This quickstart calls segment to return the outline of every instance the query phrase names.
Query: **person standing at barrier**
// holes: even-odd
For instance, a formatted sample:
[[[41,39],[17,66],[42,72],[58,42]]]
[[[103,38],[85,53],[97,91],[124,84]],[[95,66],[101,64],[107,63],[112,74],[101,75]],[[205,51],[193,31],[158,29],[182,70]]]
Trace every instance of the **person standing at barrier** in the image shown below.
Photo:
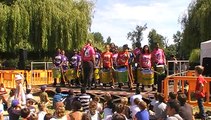
[[[117,61],[118,65],[118,69],[126,69],[127,72],[129,68],[129,58],[130,58],[128,50],[129,50],[129,48],[127,44],[126,44],[124,45],[123,46],[123,51],[120,51],[118,54]],[[133,84],[132,81],[132,77],[131,79],[129,74],[128,76],[129,80],[128,83],[129,81],[129,86],[131,89]],[[119,87],[121,88],[122,84],[123,83],[119,83]]]
[[[15,77],[15,79],[14,79],[16,83],[16,87],[15,98],[16,99],[19,101],[20,105],[25,106],[26,104],[26,97],[23,87],[22,83],[24,79],[24,76],[21,74],[16,74]]]
[[[110,80],[111,84],[111,88],[114,88],[114,81],[112,72],[113,66],[113,55],[111,51],[110,53],[110,45],[107,44],[105,47],[106,51],[101,54],[101,66],[100,64],[101,68],[105,69],[103,70],[107,70],[111,73],[110,74],[111,80],[110,78],[111,82]]]
[[[54,70],[59,71],[60,71],[62,62],[61,50],[59,49],[57,49],[57,53],[54,58],[53,62],[54,66]],[[57,78],[60,78],[58,77],[59,75],[60,77],[59,73],[58,76],[56,76],[54,76],[54,81],[53,86],[56,86],[57,82]]]
[[[87,87],[87,89],[91,89],[91,82],[93,77],[93,73],[95,60],[95,53],[94,49],[91,44],[91,42],[92,41],[88,40],[86,45],[85,45],[81,51],[82,62],[84,77],[84,83],[83,87]]]
[[[155,73],[154,81],[154,85],[158,84],[156,85],[159,85],[157,87],[157,91],[160,92],[161,92],[162,86],[162,81],[165,77],[165,71],[166,61],[166,57],[164,51],[164,50],[159,47],[159,43],[155,43],[155,47],[151,54],[152,56],[152,62],[154,66],[155,71],[157,71],[156,75]],[[156,90],[155,85],[153,89],[154,90]]]
[[[150,70],[151,71],[152,65],[151,63],[152,63],[151,59],[151,55],[150,50],[148,45],[145,45],[143,48],[141,55],[140,54],[139,64],[142,71],[143,72],[145,70]],[[141,80],[146,82],[143,82],[148,84],[148,85],[152,85],[153,88],[153,86],[150,82],[150,78],[147,80]],[[144,91],[144,86],[147,84],[143,84],[142,82],[142,91]],[[139,86],[139,83],[137,83],[137,86]],[[144,78],[143,75],[142,73],[142,78]],[[153,72],[151,72],[149,72],[151,73]],[[150,76],[151,78],[151,75]]]
[[[65,78],[65,73],[68,69],[68,63],[69,65],[68,59],[65,54],[65,52],[66,51],[62,50],[61,55],[61,62],[62,60],[61,69],[61,73],[62,75],[60,84],[62,85],[60,86],[65,86],[65,81],[67,81],[66,76]]]
[[[74,54],[71,58],[70,67],[74,69],[76,72],[76,79],[75,77],[76,82],[76,86],[80,86],[80,83],[79,76],[80,78],[79,74],[81,66],[81,56],[79,55],[77,50],[75,49],[73,50]]]
[[[204,87],[207,82],[202,75],[203,71],[204,71],[204,67],[203,67],[199,65],[200,66],[196,66],[195,69],[195,74],[197,77],[195,91],[195,97],[196,97],[199,109],[199,114],[202,120],[205,120],[206,115],[204,111],[203,100],[205,97],[205,91]]]
[[[135,49],[133,51],[135,58],[134,57],[135,67],[135,76],[134,74],[135,83],[137,83],[137,78],[138,80],[137,75],[137,71],[138,73],[137,69],[139,66],[139,62],[140,58],[139,58],[141,54],[142,48],[141,47],[141,43],[140,42],[136,42],[135,45]]]

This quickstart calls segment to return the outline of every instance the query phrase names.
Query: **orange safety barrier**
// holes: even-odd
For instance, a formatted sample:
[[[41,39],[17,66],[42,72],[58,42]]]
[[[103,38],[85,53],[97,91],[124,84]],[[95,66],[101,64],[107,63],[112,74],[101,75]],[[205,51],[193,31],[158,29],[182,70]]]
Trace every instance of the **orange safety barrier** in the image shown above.
[[[5,71],[1,72],[2,76],[1,83],[3,83],[5,87],[10,88],[14,88],[15,87],[15,83],[13,77],[14,79],[14,75],[13,71]]]
[[[194,95],[196,83],[196,77],[190,76],[170,76],[166,77],[163,83],[163,92],[166,99],[168,98],[169,91],[171,91],[177,93],[179,91],[181,91],[183,94],[187,89],[187,98],[188,98],[187,102],[193,105],[197,105],[195,104],[197,103]],[[210,95],[210,87],[211,77],[205,77],[206,81],[207,79],[207,84],[205,84],[205,88],[204,88],[206,92],[206,101],[204,103],[205,106],[211,106]],[[171,80],[175,81],[174,82],[173,88],[172,89],[169,85],[169,81]],[[185,86],[186,82],[188,84],[188,88],[186,89]],[[181,86],[180,89],[178,83],[181,82]],[[171,89],[173,90],[170,90]]]
[[[34,70],[30,72],[31,74],[31,85],[41,85],[49,83],[46,81],[48,80],[47,77],[47,71],[45,70]]]

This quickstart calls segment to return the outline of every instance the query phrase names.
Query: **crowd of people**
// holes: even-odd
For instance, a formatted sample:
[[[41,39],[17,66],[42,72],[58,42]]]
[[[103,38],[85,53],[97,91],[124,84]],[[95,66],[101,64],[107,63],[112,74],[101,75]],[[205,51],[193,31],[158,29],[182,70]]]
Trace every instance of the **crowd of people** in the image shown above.
[[[191,106],[187,102],[186,104],[187,97],[185,93],[179,92],[178,93],[170,92],[168,98],[165,98],[162,93],[156,93],[154,97],[147,99],[142,97],[141,93],[141,89],[137,87],[134,95],[131,96],[121,97],[119,101],[114,99],[110,93],[105,93],[101,97],[97,95],[91,96],[86,90],[88,89],[85,87],[81,87],[81,93],[75,94],[73,89],[70,89],[67,94],[64,94],[61,87],[56,87],[54,96],[52,100],[50,100],[46,91],[48,87],[44,85],[40,87],[39,100],[35,99],[35,98],[31,92],[31,88],[24,90],[22,83],[24,79],[23,75],[17,74],[14,79],[16,83],[16,88],[10,90],[9,97],[6,98],[5,95],[1,94],[0,105],[0,114],[1,120],[20,120],[18,119],[27,120],[130,120],[128,119],[135,120],[194,120],[193,110]],[[207,81],[202,77],[203,67],[201,66],[195,66],[195,72],[197,77],[196,84],[195,93],[199,109],[199,115],[202,120],[205,120],[206,116],[203,104],[203,99],[205,95],[204,87]],[[5,93],[6,89],[2,83],[0,86],[0,93]],[[8,113],[8,116],[3,116],[5,109]],[[48,106],[51,106],[51,111],[53,108],[53,112],[49,112]]]
[[[58,49],[57,53],[54,59],[54,64],[55,68],[61,68],[61,76],[54,76],[54,85],[58,84],[57,83],[57,78],[61,77],[60,83],[62,86],[65,85],[65,81],[69,81],[66,76],[68,69],[74,69],[76,74],[75,78],[76,85],[79,86],[85,87],[88,89],[92,89],[93,83],[101,83],[104,85],[109,84],[111,88],[115,88],[115,83],[118,82],[118,87],[122,88],[121,87],[125,82],[128,83],[129,89],[132,90],[134,82],[138,88],[140,84],[142,85],[141,90],[145,91],[144,86],[151,86],[154,91],[156,90],[156,84],[157,86],[157,91],[161,93],[161,86],[162,81],[165,77],[166,57],[163,49],[159,48],[159,43],[154,43],[154,49],[151,51],[148,45],[144,45],[142,49],[141,43],[137,42],[135,45],[134,49],[130,49],[126,43],[123,47],[119,48],[113,44],[105,44],[105,50],[102,52],[97,48],[92,45],[91,41],[88,40],[86,45],[83,47],[81,51],[74,50],[74,55],[68,59],[65,55],[64,50]],[[116,76],[115,72],[125,72],[127,75],[126,80],[119,79],[118,73]],[[96,74],[105,73],[109,73],[109,77],[105,81],[104,79],[105,75],[100,75],[100,77],[95,77],[96,73],[95,70],[99,72]],[[84,76],[81,80],[79,73]]]

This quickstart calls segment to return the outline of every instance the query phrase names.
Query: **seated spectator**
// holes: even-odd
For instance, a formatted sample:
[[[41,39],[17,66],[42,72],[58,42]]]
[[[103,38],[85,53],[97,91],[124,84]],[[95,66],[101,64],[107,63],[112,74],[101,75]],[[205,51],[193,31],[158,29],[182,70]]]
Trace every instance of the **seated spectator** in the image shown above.
[[[117,113],[113,115],[111,119],[112,120],[127,120],[123,114],[119,114]]]
[[[59,87],[57,87],[55,91],[56,91],[56,93],[53,98],[53,106],[55,107],[57,106],[55,106],[57,102],[61,102],[61,101],[65,99],[63,98],[69,96],[65,94],[62,94],[61,92],[61,88]]]
[[[14,97],[15,93],[15,90],[17,90],[13,88],[13,89],[10,90],[9,96],[7,100],[7,107],[10,108],[13,100],[15,99],[15,95]]]
[[[49,120],[70,120],[70,116],[65,113],[65,107],[63,103],[64,102],[56,102],[55,107],[56,111],[55,109],[54,117]]]
[[[140,109],[139,113],[138,111],[137,114],[135,116],[135,120],[149,120],[149,112],[147,110],[147,105],[144,101],[140,101],[138,105]]]
[[[16,99],[12,101],[11,107],[8,108],[9,118],[9,120],[19,120],[19,118],[21,114],[21,107],[18,100],[17,101]]]
[[[38,114],[38,120],[44,120],[44,118],[47,113],[47,109],[44,103],[39,103],[38,106],[39,111]]]
[[[49,120],[54,117],[53,116],[51,113],[47,113],[44,117],[44,119],[42,120]]]
[[[82,106],[80,101],[74,101],[73,104],[72,109],[72,113],[71,111],[70,116],[71,120],[81,120],[83,115],[82,109],[81,111]]]
[[[65,101],[65,109],[70,111],[71,109],[72,111],[72,104],[73,102],[76,98],[72,89],[70,89],[68,93],[68,96],[66,100]]]
[[[193,120],[194,118],[193,114],[193,110],[191,106],[187,103],[186,102],[187,98],[185,94],[181,93],[183,94],[179,94],[178,96],[178,100],[181,106],[180,105],[179,115],[185,120]]]
[[[48,94],[46,92],[46,87],[48,87],[44,85],[40,87],[41,91],[40,96],[39,94],[40,99],[40,103],[45,103],[45,104],[49,102],[50,101],[48,97]]]
[[[168,97],[168,101],[172,101],[176,100],[177,96],[177,94],[173,92],[170,92]]]
[[[142,101],[142,95],[140,94],[141,92],[140,88],[136,88],[136,90],[135,95],[131,96],[130,99],[130,104],[131,106],[135,105],[134,100],[137,98],[139,98],[140,101]]]
[[[104,109],[103,111],[104,115],[104,120],[106,120],[111,116],[113,115],[114,109],[114,104],[112,100],[109,100],[107,103],[107,105]]]
[[[107,106],[107,102],[113,99],[112,98],[112,97],[110,93],[105,93],[104,97],[105,101],[103,104],[103,108],[106,108]]]
[[[21,114],[22,120],[29,120],[30,118],[30,110],[28,108],[25,108],[21,109]]]
[[[166,108],[167,104],[166,106],[164,99],[164,95],[162,93],[158,93],[160,94],[157,94],[158,103],[156,103],[153,107],[154,114],[150,116],[151,119],[155,119],[155,120],[163,118],[167,117],[166,116]]]
[[[87,113],[83,113],[82,118],[81,120],[94,120],[96,119],[91,119],[91,118]]]
[[[131,118],[130,113],[131,115],[130,108],[128,105],[128,98],[124,97],[123,96],[120,100],[122,105],[123,105],[124,109],[123,107],[124,111],[123,112],[125,116],[129,119]]]
[[[29,99],[34,99],[34,97],[31,93],[31,89],[26,89],[26,100]]]
[[[140,111],[140,107],[139,109],[138,105],[140,101],[140,99],[139,98],[135,98],[133,103],[135,104],[131,106],[130,105],[131,116],[134,120],[136,113]]]
[[[26,107],[30,110],[30,114],[36,113],[36,108],[35,108],[33,99],[28,99],[26,105]]]
[[[103,112],[103,108],[101,103],[100,102],[100,98],[98,96],[94,96],[93,101],[95,101],[97,104],[97,111],[101,112],[99,113]]]
[[[83,110],[84,111],[89,110],[89,104],[91,100],[91,96],[86,93],[86,88],[81,87],[83,88],[81,88],[81,93],[78,97],[78,98],[81,103]]]
[[[166,120],[183,120],[181,116],[179,115],[180,105],[176,100],[174,101],[169,101],[167,104],[167,109],[166,107],[167,114],[168,116]]]
[[[124,105],[123,104],[119,104],[115,106],[115,111],[117,112],[113,114],[114,117],[114,114],[120,114],[124,116],[125,118],[126,119],[127,119],[126,115],[124,113]]]
[[[85,112],[89,115],[87,116],[90,116],[91,120],[101,120],[101,117],[99,111],[97,111],[97,103],[95,101],[91,101],[89,105],[89,110]]]

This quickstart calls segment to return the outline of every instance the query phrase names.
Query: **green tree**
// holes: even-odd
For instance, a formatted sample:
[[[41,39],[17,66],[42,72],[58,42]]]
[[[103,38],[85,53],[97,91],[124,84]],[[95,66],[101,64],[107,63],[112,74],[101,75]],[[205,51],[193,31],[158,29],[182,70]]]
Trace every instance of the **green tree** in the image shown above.
[[[111,42],[111,37],[109,36],[106,41],[107,44],[110,44]]]
[[[154,43],[159,43],[160,47],[163,48],[164,48],[165,43],[164,42],[166,38],[161,35],[157,33],[155,29],[153,29],[149,32],[148,36],[148,40],[150,49],[153,50],[154,48]]]
[[[135,29],[136,30],[132,30],[134,31],[128,33],[127,35],[127,39],[131,40],[133,45],[134,43],[139,42],[140,43],[143,39],[143,30],[144,32],[147,28],[147,24],[146,24],[142,26],[137,25]]]
[[[188,9],[188,13],[184,15],[184,16],[181,21],[181,22],[183,29],[183,38],[181,42],[182,51],[184,51],[184,55],[187,55],[184,57],[188,58],[189,57],[192,50],[196,48],[200,48],[200,43],[207,40],[211,39],[211,33],[210,35],[211,27],[211,1],[209,0],[195,0],[189,5]],[[190,43],[191,41],[191,45]]]
[[[179,31],[177,31],[176,34],[173,35],[173,38],[175,45],[177,53],[174,55],[178,54],[176,55],[180,58],[183,56],[181,48],[181,42],[183,38],[183,34]]]
[[[104,39],[101,33],[99,32],[94,32],[92,33],[94,38],[94,42],[100,43],[104,43]]]

